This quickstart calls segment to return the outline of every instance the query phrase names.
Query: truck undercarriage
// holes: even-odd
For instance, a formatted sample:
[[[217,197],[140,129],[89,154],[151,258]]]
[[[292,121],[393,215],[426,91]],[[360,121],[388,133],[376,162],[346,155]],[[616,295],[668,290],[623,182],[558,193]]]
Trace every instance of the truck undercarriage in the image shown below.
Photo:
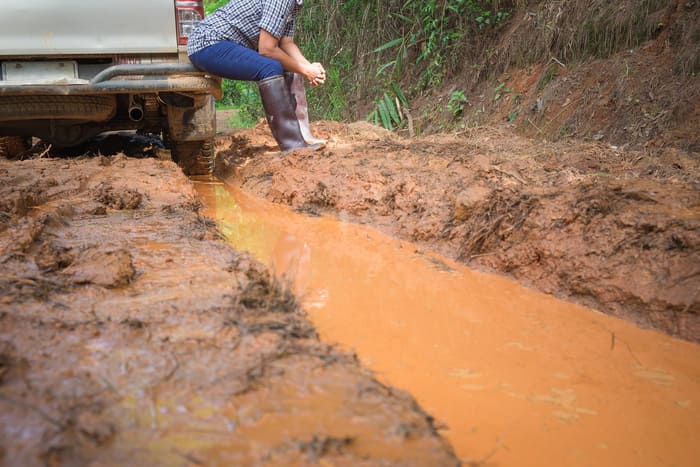
[[[190,63],[184,51],[187,31],[203,14],[201,2],[162,0],[149,1],[148,11],[161,17],[155,25],[150,24],[151,18],[138,20],[139,16],[130,17],[130,25],[125,34],[139,29],[133,23],[143,21],[143,28],[150,27],[152,32],[135,40],[123,39],[119,29],[106,22],[99,20],[110,33],[94,32],[91,25],[75,13],[84,7],[84,2],[66,1],[59,6],[47,0],[43,0],[30,7],[34,20],[53,30],[27,33],[13,23],[27,16],[20,16],[19,7],[0,21],[0,51],[0,155],[11,156],[23,147],[21,142],[30,137],[37,137],[60,147],[75,146],[103,132],[131,130],[160,135],[172,151],[173,158],[189,174],[207,173],[210,169],[212,139],[216,132],[214,108],[214,99],[221,96],[221,80],[198,70]],[[132,1],[105,2],[102,10],[117,12],[124,8],[142,9],[141,3]],[[72,32],[67,31],[65,24],[57,28],[48,19],[53,15],[67,14],[73,22]]]

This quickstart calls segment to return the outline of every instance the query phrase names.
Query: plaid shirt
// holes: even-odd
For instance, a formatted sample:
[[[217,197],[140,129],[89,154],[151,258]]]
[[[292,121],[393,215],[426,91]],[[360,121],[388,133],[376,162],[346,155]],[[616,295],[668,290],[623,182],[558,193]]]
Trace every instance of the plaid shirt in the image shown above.
[[[218,9],[199,23],[190,34],[187,47],[189,56],[209,46],[222,41],[232,41],[257,51],[260,29],[263,29],[278,39],[285,37],[293,37],[296,23],[296,18],[302,4],[302,0],[231,0],[228,4]]]

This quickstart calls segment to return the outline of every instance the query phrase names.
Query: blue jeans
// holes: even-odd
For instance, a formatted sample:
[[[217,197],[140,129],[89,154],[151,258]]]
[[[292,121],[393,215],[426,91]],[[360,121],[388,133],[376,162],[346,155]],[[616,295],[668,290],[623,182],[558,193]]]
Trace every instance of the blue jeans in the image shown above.
[[[270,77],[282,75],[284,71],[280,62],[263,56],[255,51],[237,43],[226,41],[222,41],[207,47],[189,56],[190,61],[199,69],[216,76],[234,80],[257,81]]]

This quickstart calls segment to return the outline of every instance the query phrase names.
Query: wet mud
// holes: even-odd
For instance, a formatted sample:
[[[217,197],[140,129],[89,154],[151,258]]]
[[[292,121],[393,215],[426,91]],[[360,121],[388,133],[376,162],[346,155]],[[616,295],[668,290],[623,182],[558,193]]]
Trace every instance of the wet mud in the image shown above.
[[[634,325],[524,287],[499,275],[476,272],[440,255],[384,235],[369,226],[339,222],[331,216],[313,217],[251,196],[223,182],[196,182],[196,187],[206,207],[205,214],[215,220],[228,241],[238,250],[248,251],[282,277],[292,279],[293,288],[323,339],[353,350],[381,381],[408,391],[446,428],[442,431],[466,465],[521,466],[619,466],[694,465],[700,454],[694,435],[700,427],[700,346]]]
[[[568,465],[617,465],[651,459],[684,465],[693,452],[692,433],[697,432],[697,345],[660,339],[627,323],[590,326],[590,312],[568,315],[569,327],[558,327],[563,311],[544,311],[555,298],[507,293],[493,301],[510,304],[498,319],[476,317],[472,300],[491,288],[484,284],[453,312],[398,320],[386,311],[384,298],[406,288],[423,291],[413,272],[403,273],[392,258],[387,269],[336,266],[354,276],[383,277],[379,295],[362,295],[360,286],[343,289],[349,298],[365,297],[344,319],[324,321],[323,308],[331,299],[328,291],[293,289],[269,271],[291,266],[290,279],[303,282],[310,248],[297,238],[252,227],[239,236],[279,245],[279,251],[260,261],[227,245],[231,233],[204,215],[192,182],[183,176],[159,144],[140,145],[131,157],[100,149],[94,157],[61,154],[40,146],[17,161],[0,160],[0,463],[11,465],[122,465],[126,463],[162,465],[456,465],[459,457],[467,465],[518,465],[520,446],[537,447],[540,464],[556,454]],[[281,158],[265,125],[219,138],[216,171],[248,195],[288,206],[307,219],[328,215],[412,242],[412,261],[426,265],[450,283],[463,265],[515,279],[523,285],[687,340],[700,341],[700,203],[697,154],[667,148],[652,152],[621,150],[597,143],[533,142],[497,128],[480,128],[455,134],[403,139],[362,122],[348,125],[320,123],[313,129],[330,144],[321,152],[292,152]],[[446,292],[423,296],[434,310],[448,310]],[[335,256],[346,257],[363,242],[349,238]],[[514,367],[504,379],[488,363]],[[583,353],[603,366],[578,366]],[[512,336],[526,329],[537,344]],[[112,137],[115,152],[131,146]],[[629,414],[645,418],[643,423],[629,425]],[[551,432],[562,436],[555,447],[548,442]]]
[[[318,152],[297,151],[280,158],[264,125],[222,139],[216,171],[252,194],[311,215],[326,213],[347,221],[375,226],[384,232],[415,243],[479,270],[500,273],[525,285],[671,335],[700,342],[700,161],[697,153],[670,148],[655,148],[639,151],[623,149],[601,143],[568,140],[553,143],[522,138],[505,129],[490,127],[471,129],[456,133],[405,139],[363,122],[348,125],[320,122],[313,127],[320,137],[329,138],[328,148]]]
[[[322,342],[289,288],[249,255],[236,251],[223,241],[213,222],[202,215],[192,184],[173,163],[153,158],[104,157],[53,159],[42,151],[39,158],[22,161],[0,160],[0,456],[1,465],[457,465],[458,461],[449,444],[440,436],[432,419],[409,394],[379,382],[351,353]]]

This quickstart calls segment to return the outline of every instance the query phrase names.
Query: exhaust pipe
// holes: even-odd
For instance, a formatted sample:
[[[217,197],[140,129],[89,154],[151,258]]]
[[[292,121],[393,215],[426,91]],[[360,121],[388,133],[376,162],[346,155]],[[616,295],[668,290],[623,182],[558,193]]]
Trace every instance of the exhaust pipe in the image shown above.
[[[134,96],[130,96],[130,99],[128,111],[128,115],[130,119],[135,122],[140,122],[144,117],[144,110],[142,105],[135,100]]]

